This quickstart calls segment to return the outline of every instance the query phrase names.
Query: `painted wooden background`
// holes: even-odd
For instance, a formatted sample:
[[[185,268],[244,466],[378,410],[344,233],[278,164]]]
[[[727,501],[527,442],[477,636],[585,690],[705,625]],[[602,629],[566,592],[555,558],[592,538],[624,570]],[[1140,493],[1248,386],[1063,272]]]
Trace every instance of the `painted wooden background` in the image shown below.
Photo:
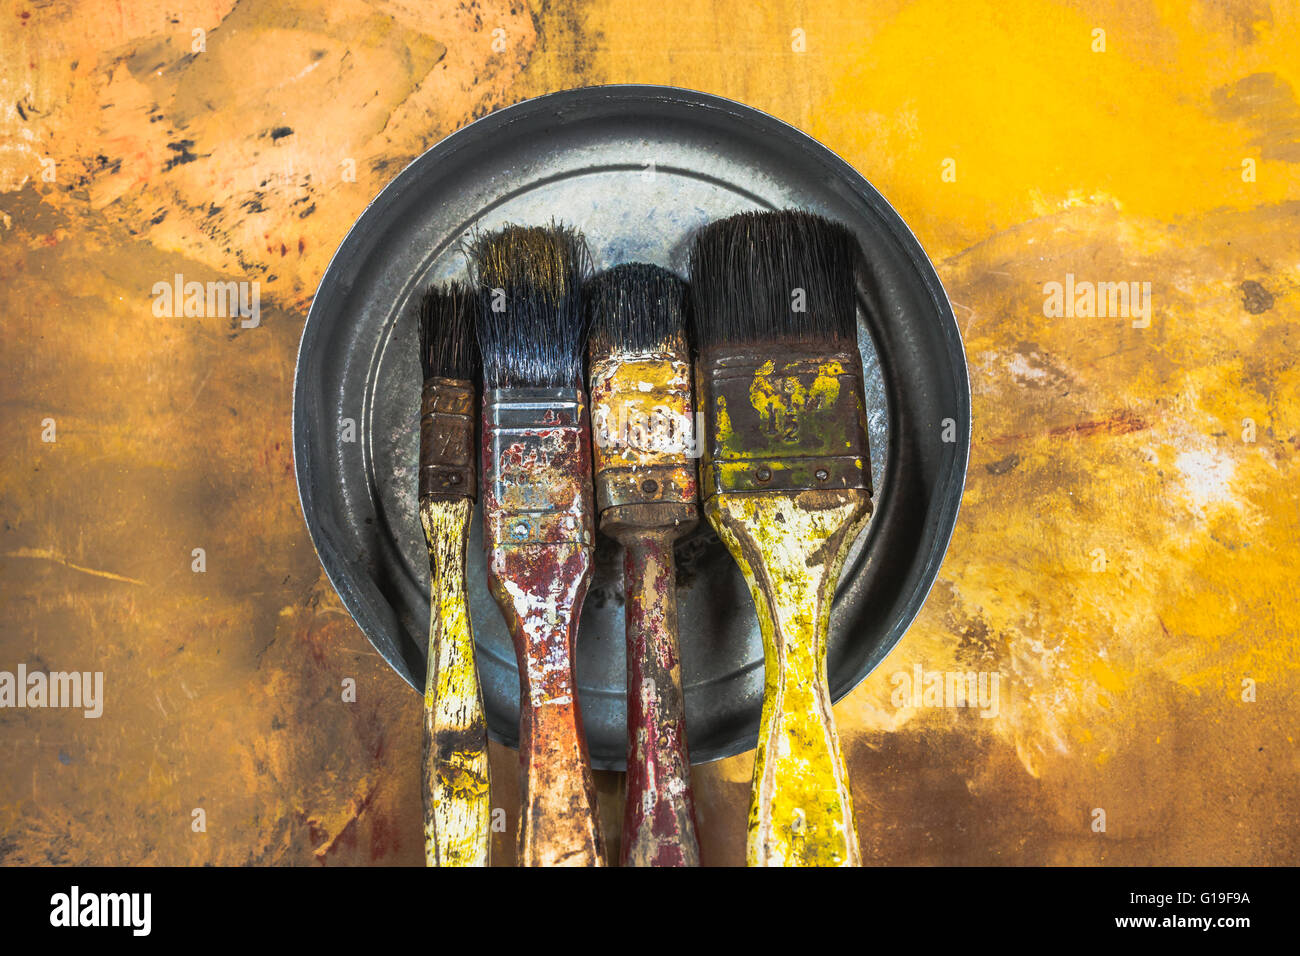
[[[420,863],[419,700],[372,651],[325,581],[299,512],[289,443],[294,354],[310,299],[331,254],[367,201],[410,160],[458,126],[499,106],[558,88],[627,81],[677,84],[737,98],[797,124],[849,159],[894,203],[934,259],[959,315],[972,375],[975,439],[962,516],[938,584],[914,628],[881,668],[837,707],[867,861],[886,863],[1295,863],[1300,856],[1300,676],[1296,661],[1300,332],[1300,14],[1291,3],[1016,0],[750,3],[745,0],[382,2],[8,0],[0,11],[0,520],[0,670],[92,670],[106,675],[103,717],[65,710],[0,709],[0,863]],[[751,755],[695,770],[704,862],[741,862]],[[259,282],[262,321],[155,316],[153,286],[175,277]],[[984,708],[929,706],[927,678],[948,673],[980,673],[1000,691]],[[1087,308],[1087,288],[1098,282],[1138,283],[1137,315]],[[601,816],[618,830],[621,776],[601,774]],[[515,805],[510,786],[497,788],[511,830],[497,836],[497,861],[511,862]],[[494,747],[494,779],[513,780],[514,753]],[[356,702],[340,700],[345,678],[356,680]]]

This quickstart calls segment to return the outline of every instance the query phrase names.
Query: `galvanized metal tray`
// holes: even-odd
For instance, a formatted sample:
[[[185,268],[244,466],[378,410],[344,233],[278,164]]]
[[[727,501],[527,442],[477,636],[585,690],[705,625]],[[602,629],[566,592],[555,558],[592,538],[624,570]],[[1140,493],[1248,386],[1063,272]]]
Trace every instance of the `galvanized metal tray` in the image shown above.
[[[294,386],[294,454],[301,505],[319,557],[340,598],[373,645],[407,683],[422,689],[429,610],[427,557],[417,515],[416,476],[420,388],[415,319],[419,296],[428,283],[465,274],[459,244],[472,228],[563,221],[583,229],[599,269],[625,261],[649,261],[686,275],[688,244],[694,229],[714,219],[756,208],[801,207],[841,221],[856,231],[867,257],[859,285],[860,342],[866,381],[876,512],[847,562],[833,611],[828,668],[833,698],[848,694],[897,643],[920,608],[939,570],[958,512],[969,451],[970,401],[964,353],[951,308],[929,259],[899,216],[864,178],[819,143],[772,117],[733,101],[677,88],[610,85],[551,94],[495,112],[446,138],[407,167],[369,206],[338,249],[317,291],[301,340]],[[695,763],[732,755],[755,746],[762,701],[764,661],[752,603],[738,569],[706,526],[680,544],[680,632],[690,752]],[[593,766],[623,770],[626,750],[624,628],[619,548],[600,535],[593,583],[583,613],[577,651],[580,698]],[[503,744],[517,745],[518,683],[512,644],[485,582],[481,530],[476,520],[470,547],[470,600],[490,733]]]

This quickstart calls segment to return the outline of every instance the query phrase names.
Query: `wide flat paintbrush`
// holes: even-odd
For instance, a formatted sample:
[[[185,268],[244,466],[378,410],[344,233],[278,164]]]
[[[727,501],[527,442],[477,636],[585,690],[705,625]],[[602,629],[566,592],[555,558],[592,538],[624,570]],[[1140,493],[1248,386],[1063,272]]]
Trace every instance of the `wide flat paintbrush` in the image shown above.
[[[468,532],[477,491],[475,435],[477,352],[472,321],[476,300],[465,286],[449,284],[429,289],[421,303],[419,337],[424,379],[420,422],[419,511],[429,553],[431,576],[431,612],[424,701],[424,808],[426,863],[431,866],[482,866],[488,864],[490,841],[489,768],[487,726],[475,658],[465,581]]]
[[[709,225],[696,237],[691,260],[691,284],[699,351],[697,378],[705,420],[705,460],[700,478],[705,513],[739,564],[753,595],[765,649],[765,696],[755,762],[746,858],[750,865],[859,865],[860,851],[847,775],[833,719],[825,666],[830,608],[844,558],[871,514],[871,485],[861,364],[856,343],[854,269],[860,250],[848,229],[808,213],[783,211],[741,214]]]
[[[596,501],[600,530],[624,545],[628,728],[627,792],[621,849],[622,864],[641,866],[696,866],[699,861],[686,734],[677,627],[675,541],[698,523],[696,468],[690,455],[696,449],[690,359],[684,324],[686,285],[672,273],[652,265],[630,264],[613,268],[587,284],[587,305],[593,321],[589,343],[589,387],[593,417]]]
[[[587,324],[580,293],[589,262],[582,238],[570,229],[510,226],[475,240],[469,250],[480,297],[479,338],[484,364],[483,442],[484,531],[489,583],[514,641],[520,677],[521,814],[518,857],[521,865],[604,865],[604,851],[578,698],[574,664],[580,612],[591,577],[594,544],[590,421],[581,378]]]

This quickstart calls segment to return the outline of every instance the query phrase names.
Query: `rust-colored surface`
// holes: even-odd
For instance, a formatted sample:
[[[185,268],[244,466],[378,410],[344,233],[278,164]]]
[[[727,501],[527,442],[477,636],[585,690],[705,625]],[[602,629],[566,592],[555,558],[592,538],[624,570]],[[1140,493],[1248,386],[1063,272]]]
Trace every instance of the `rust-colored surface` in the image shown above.
[[[0,669],[103,671],[106,703],[98,720],[72,710],[0,710],[0,862],[421,864],[420,701],[371,650],[325,581],[299,514],[289,446],[293,358],[307,305],[332,252],[369,199],[410,159],[461,124],[495,107],[556,88],[602,82],[668,82],[735,97],[805,128],[860,169],[900,211],[936,262],[960,320],[971,365],[976,437],[962,518],[931,600],[895,653],[836,709],[867,863],[1294,863],[1300,855],[1300,678],[1295,661],[1300,375],[1295,366],[1300,218],[1300,17],[1287,2],[1162,3],[1109,0],[897,0],[754,4],[740,0],[524,4],[187,2],[9,4],[0,13],[0,436],[8,453],[0,477]],[[693,770],[703,863],[742,863],[752,754]],[[154,286],[181,273],[187,281],[259,281],[261,323],[153,314]],[[1045,316],[1045,284],[1078,280],[1151,283],[1149,326],[1121,316]],[[906,685],[920,672],[999,674],[998,709],[934,706]],[[601,818],[615,854],[622,811],[619,775],[596,774]],[[493,863],[513,863],[517,794],[498,785],[507,831],[493,833]],[[517,755],[493,745],[493,780],[515,776]]]

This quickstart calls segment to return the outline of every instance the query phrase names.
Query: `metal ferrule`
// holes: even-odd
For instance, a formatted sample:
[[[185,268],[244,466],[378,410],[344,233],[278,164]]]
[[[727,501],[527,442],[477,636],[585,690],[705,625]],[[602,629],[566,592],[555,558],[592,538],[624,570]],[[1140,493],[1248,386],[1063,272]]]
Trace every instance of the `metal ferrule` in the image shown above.
[[[698,374],[704,416],[705,456],[701,471],[702,500],[718,493],[860,489],[871,495],[872,489],[861,361],[856,350],[822,352],[783,346],[770,350],[769,357],[728,349],[713,349],[701,357]]]
[[[597,510],[603,514],[610,508],[659,504],[695,504],[698,494],[695,460],[699,455],[689,362],[682,356],[666,353],[622,354],[590,362],[593,448]]]
[[[591,483],[590,427],[585,397],[579,388],[501,388],[484,392],[483,421],[483,477],[485,542],[490,549],[514,545],[573,544],[589,547],[593,542]]]
[[[465,379],[431,378],[424,381],[420,425],[419,494],[421,499],[477,498],[477,489],[475,458],[475,408],[476,390],[473,384]]]

